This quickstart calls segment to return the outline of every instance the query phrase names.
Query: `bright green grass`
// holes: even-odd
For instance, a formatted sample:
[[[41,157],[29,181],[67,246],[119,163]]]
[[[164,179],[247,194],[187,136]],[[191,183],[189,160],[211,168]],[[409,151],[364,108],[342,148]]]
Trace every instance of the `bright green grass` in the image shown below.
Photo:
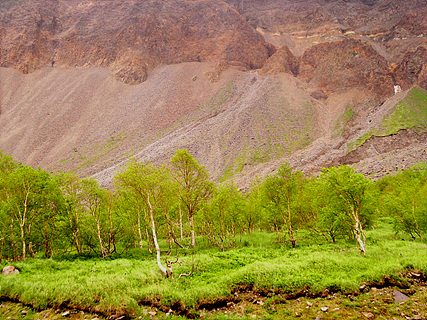
[[[417,164],[410,167],[410,169],[414,170],[421,169],[427,169],[427,163],[425,160],[424,162],[420,162]]]
[[[230,295],[233,287],[239,284],[250,284],[257,288],[271,288],[286,292],[294,292],[304,288],[314,293],[322,292],[326,288],[344,291],[356,290],[363,281],[378,280],[387,275],[394,274],[407,268],[427,271],[427,245],[423,243],[401,240],[394,235],[390,219],[383,219],[376,224],[375,230],[368,231],[368,244],[366,256],[362,256],[358,250],[341,251],[339,247],[331,244],[304,246],[294,249],[275,243],[275,236],[271,234],[254,234],[254,241],[245,240],[248,246],[224,252],[209,249],[181,259],[198,264],[198,271],[188,278],[163,279],[154,260],[130,259],[102,260],[98,259],[66,261],[34,259],[14,264],[22,271],[20,275],[0,276],[0,296],[15,298],[39,308],[63,306],[84,308],[107,313],[122,312],[135,315],[141,314],[142,310],[136,301],[146,298],[160,298],[164,305],[179,300],[190,306],[194,306],[202,299],[214,300],[219,297]],[[184,264],[175,268],[175,275],[190,271],[191,265]],[[355,245],[351,243],[340,243],[341,247],[348,248]]]

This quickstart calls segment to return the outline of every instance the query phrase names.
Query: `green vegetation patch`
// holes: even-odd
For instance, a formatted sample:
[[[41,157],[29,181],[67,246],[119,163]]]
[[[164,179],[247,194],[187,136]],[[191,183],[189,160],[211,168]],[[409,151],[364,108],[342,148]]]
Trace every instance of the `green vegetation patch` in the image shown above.
[[[373,136],[387,136],[395,134],[402,130],[409,129],[413,129],[420,134],[427,131],[427,91],[415,86],[408,94],[405,98],[396,105],[393,111],[388,118],[385,118],[380,126],[370,131],[360,138],[354,143],[348,143],[348,153],[363,145],[367,140]]]
[[[354,115],[354,111],[351,107],[350,105],[347,105],[344,112],[337,120],[334,127],[334,138],[336,138],[342,135],[348,122],[352,119]]]
[[[266,288],[281,292],[293,293],[304,289],[314,294],[319,294],[327,288],[344,292],[356,291],[362,282],[380,280],[387,275],[396,274],[407,267],[427,271],[427,247],[424,243],[382,238],[391,234],[391,225],[385,221],[367,233],[371,243],[365,257],[355,250],[340,251],[338,246],[328,245],[320,247],[316,245],[291,249],[274,243],[274,235],[267,233],[262,233],[263,242],[252,246],[221,252],[214,250],[208,250],[197,252],[191,260],[199,267],[192,277],[165,279],[157,269],[155,261],[140,259],[130,259],[104,260],[100,259],[65,261],[50,259],[35,259],[14,263],[21,270],[21,274],[0,278],[0,296],[15,298],[36,308],[41,308],[65,306],[93,310],[111,310],[111,312],[123,312],[137,316],[143,313],[137,301],[159,298],[163,304],[169,305],[176,301],[181,301],[192,308],[202,300],[213,301],[221,297],[230,296],[237,285],[247,284],[259,289]],[[191,266],[184,264],[176,267],[176,274],[188,272]],[[340,243],[345,247],[350,244]]]
[[[410,169],[413,170],[427,170],[427,163],[425,160],[424,162],[420,162],[415,165],[411,166]]]

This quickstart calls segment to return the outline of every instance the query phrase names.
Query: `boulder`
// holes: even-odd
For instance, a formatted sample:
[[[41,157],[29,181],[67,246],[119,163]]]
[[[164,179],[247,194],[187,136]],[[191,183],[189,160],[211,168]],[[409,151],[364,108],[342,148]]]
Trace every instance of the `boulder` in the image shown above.
[[[18,269],[17,269],[13,266],[7,266],[2,269],[2,275],[20,274],[18,273],[20,273]]]
[[[373,319],[375,316],[373,313],[369,312],[362,312],[362,315],[368,319]]]
[[[395,302],[395,303],[399,303],[406,302],[409,298],[408,296],[397,290],[395,290],[393,291],[393,295]]]

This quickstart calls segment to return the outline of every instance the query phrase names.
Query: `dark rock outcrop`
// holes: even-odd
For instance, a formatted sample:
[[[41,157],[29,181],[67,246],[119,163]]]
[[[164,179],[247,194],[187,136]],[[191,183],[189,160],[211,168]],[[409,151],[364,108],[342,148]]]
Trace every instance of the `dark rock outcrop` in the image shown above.
[[[342,91],[354,87],[365,88],[374,93],[380,96],[390,96],[393,92],[393,79],[390,73],[387,61],[372,48],[372,46],[361,41],[353,39],[344,39],[346,40],[319,44],[306,51],[302,57],[299,73],[299,78],[304,79],[309,82],[313,82],[326,92],[331,92]]]
[[[426,70],[427,64],[427,48],[419,46],[415,51],[411,51],[405,54],[405,55],[400,63],[394,73],[397,81],[402,88],[407,89],[413,85],[418,83],[422,87],[427,90],[427,74]]]

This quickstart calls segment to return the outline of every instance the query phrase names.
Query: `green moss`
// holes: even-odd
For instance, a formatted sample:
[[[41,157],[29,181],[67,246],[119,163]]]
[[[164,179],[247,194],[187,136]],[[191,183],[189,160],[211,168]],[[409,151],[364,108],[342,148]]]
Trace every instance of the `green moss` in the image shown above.
[[[244,165],[246,164],[247,152],[248,151],[243,151],[237,156],[236,157],[231,165],[225,169],[224,173],[220,179],[219,178],[219,182],[223,182],[229,179],[235,174],[240,173],[243,169]]]
[[[249,162],[251,165],[263,163],[267,162],[272,159],[271,158],[270,154],[268,151],[260,149],[261,148],[257,148],[251,152],[251,156]]]
[[[419,169],[426,170],[427,168],[427,161],[423,161],[425,162],[420,162],[415,165],[411,166],[410,165],[410,169],[415,170],[421,170]]]
[[[83,150],[78,152],[79,156],[78,162],[81,162],[69,171],[74,172],[82,168],[88,167],[92,165],[99,160],[110,154],[111,152],[119,147],[119,143],[127,138],[128,135],[125,133],[121,133],[111,137],[105,141],[94,145],[83,148]]]
[[[354,143],[348,145],[348,153],[363,145],[367,140],[373,136],[387,136],[395,134],[402,130],[409,129],[413,129],[420,134],[427,131],[427,91],[415,86],[406,97],[395,106],[393,112],[388,117],[384,119],[380,126],[378,126],[361,137]]]
[[[334,136],[332,137],[336,138],[342,135],[348,122],[352,119],[354,115],[354,111],[351,107],[350,105],[347,105],[344,112],[337,120],[334,127]]]

